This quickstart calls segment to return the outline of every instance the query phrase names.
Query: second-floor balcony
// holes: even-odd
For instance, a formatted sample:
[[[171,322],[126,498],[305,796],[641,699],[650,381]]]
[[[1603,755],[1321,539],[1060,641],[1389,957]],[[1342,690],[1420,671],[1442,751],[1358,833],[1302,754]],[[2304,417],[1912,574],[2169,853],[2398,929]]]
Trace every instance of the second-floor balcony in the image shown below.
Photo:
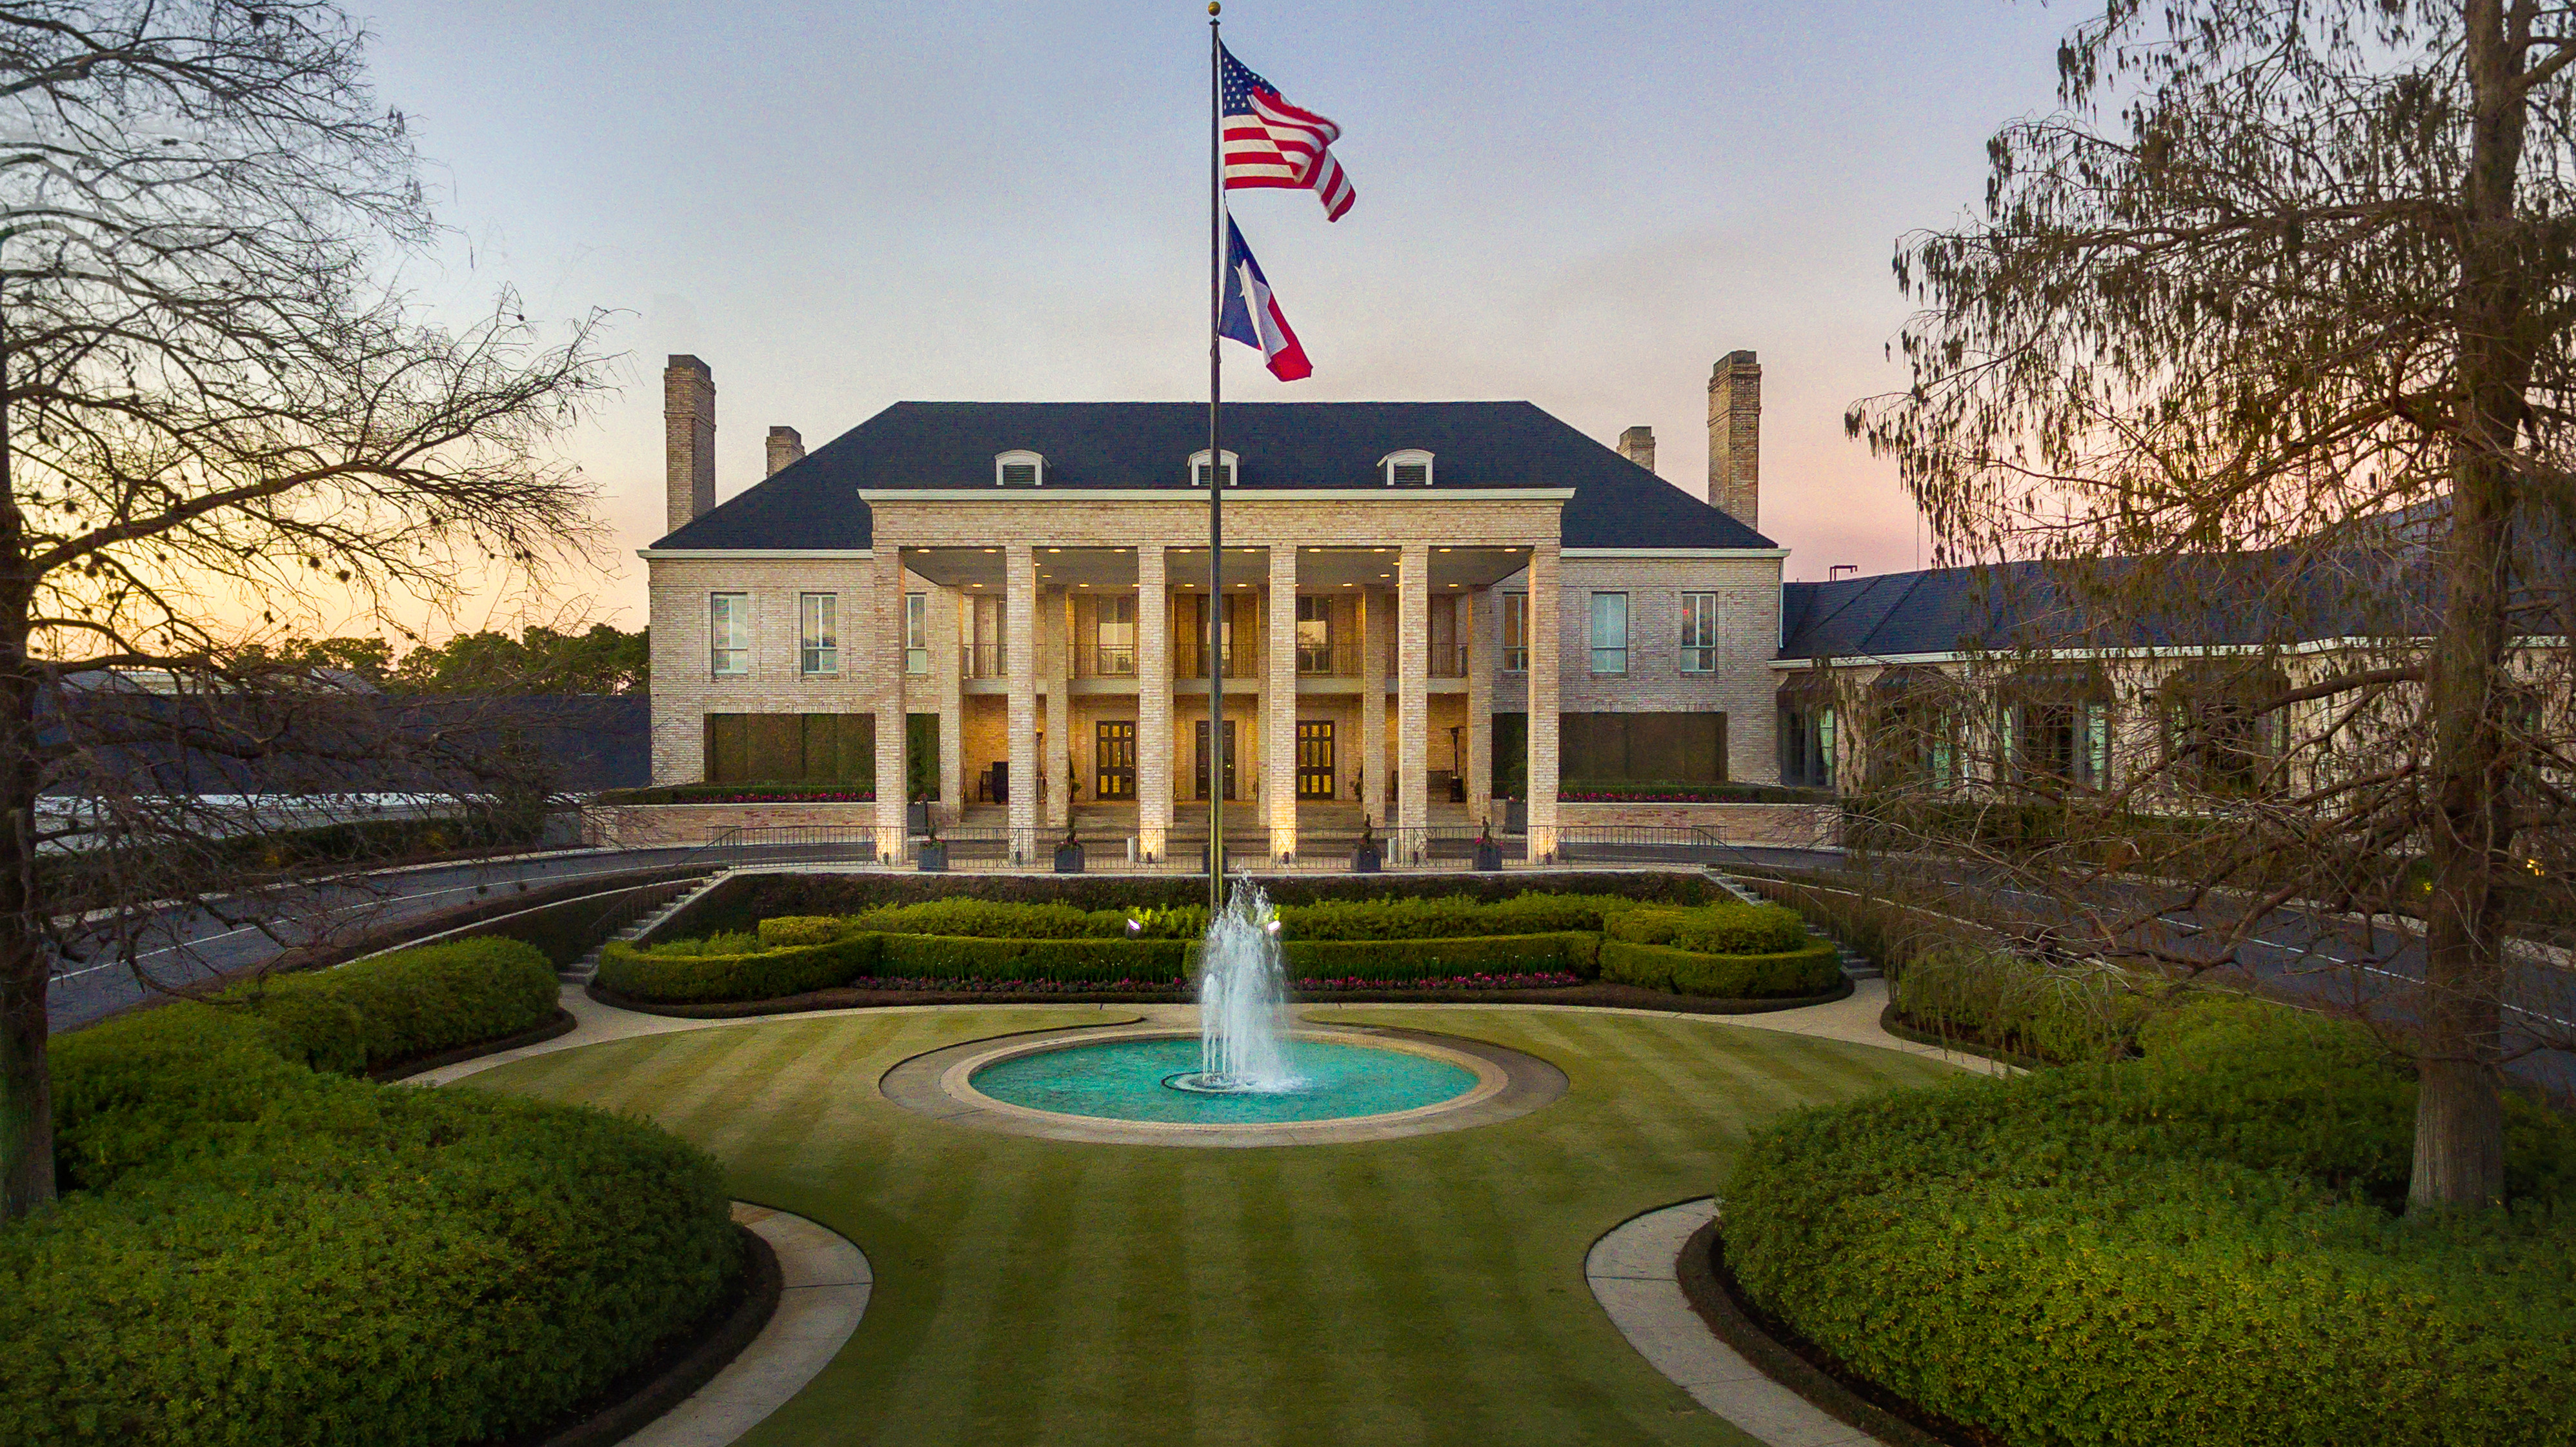
[[[1006,677],[1008,671],[1005,650],[1001,644],[960,644],[960,677],[967,679],[996,679]]]
[[[1173,676],[1177,679],[1205,678],[1207,674],[1206,644],[1198,639],[1175,639],[1173,647]],[[1261,674],[1261,663],[1257,649],[1229,643],[1225,648],[1222,663],[1222,677],[1229,679],[1258,678]]]

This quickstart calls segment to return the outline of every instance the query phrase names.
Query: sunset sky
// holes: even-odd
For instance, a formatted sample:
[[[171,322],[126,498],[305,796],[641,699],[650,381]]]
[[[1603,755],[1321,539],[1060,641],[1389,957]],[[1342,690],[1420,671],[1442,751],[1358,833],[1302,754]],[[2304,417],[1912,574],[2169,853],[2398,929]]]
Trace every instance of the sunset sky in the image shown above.
[[[464,310],[505,282],[521,288],[532,319],[613,309],[624,393],[565,443],[595,481],[618,540],[605,577],[564,579],[566,599],[634,627],[643,620],[642,547],[664,516],[659,369],[670,351],[705,357],[719,386],[719,497],[759,480],[766,427],[785,422],[816,447],[896,400],[1192,399],[1205,396],[1206,23],[1199,3],[830,5],[459,4],[406,0],[367,8],[379,90],[412,119],[456,244],[410,273],[430,304]],[[1890,470],[1842,435],[1845,404],[1902,383],[1884,350],[1906,314],[1887,261],[1902,231],[1952,221],[1983,194],[1983,142],[2001,120],[2050,107],[2055,39],[2073,13],[1991,0],[1773,5],[1237,0],[1225,16],[1230,46],[1295,102],[1338,120],[1359,203],[1337,224],[1305,193],[1236,193],[1235,213],[1317,370],[1309,382],[1273,383],[1250,351],[1229,347],[1228,396],[1250,400],[1527,398],[1605,442],[1637,422],[1655,428],[1663,477],[1698,493],[1705,477],[1705,380],[1715,357],[1751,347],[1766,367],[1761,528],[1792,550],[1788,578],[1913,566],[1917,523]]]

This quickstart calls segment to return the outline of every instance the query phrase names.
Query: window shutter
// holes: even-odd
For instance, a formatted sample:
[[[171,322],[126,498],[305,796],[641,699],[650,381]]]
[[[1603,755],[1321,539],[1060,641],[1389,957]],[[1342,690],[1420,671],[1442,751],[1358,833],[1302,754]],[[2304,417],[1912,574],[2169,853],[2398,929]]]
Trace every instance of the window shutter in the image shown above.
[[[1033,463],[1005,463],[1002,468],[1002,479],[1005,486],[1034,486],[1037,482],[1037,466]]]

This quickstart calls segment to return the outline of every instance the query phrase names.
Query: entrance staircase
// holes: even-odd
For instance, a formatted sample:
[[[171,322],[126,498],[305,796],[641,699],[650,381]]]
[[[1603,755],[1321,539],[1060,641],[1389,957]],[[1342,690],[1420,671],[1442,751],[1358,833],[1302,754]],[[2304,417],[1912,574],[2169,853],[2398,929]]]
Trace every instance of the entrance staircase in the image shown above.
[[[665,901],[645,909],[614,931],[608,939],[593,947],[573,963],[558,969],[558,979],[567,984],[586,985],[594,978],[606,944],[610,942],[633,942],[654,929],[700,897],[727,876],[725,871],[701,879],[687,881]]]

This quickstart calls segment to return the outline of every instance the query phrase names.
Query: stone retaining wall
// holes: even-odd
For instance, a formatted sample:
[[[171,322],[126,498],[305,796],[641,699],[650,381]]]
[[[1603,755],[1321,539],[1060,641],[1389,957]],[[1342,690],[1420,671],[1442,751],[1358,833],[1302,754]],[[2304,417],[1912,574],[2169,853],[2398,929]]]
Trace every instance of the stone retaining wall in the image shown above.
[[[875,823],[873,802],[782,802],[778,803],[716,803],[600,806],[584,811],[585,840],[590,843],[628,848],[699,845],[729,827],[867,827]]]
[[[1828,804],[1705,803],[1564,803],[1559,804],[1561,826],[1571,829],[1626,827],[1707,829],[1729,844],[1786,847],[1815,847],[1839,842],[1840,810]]]

